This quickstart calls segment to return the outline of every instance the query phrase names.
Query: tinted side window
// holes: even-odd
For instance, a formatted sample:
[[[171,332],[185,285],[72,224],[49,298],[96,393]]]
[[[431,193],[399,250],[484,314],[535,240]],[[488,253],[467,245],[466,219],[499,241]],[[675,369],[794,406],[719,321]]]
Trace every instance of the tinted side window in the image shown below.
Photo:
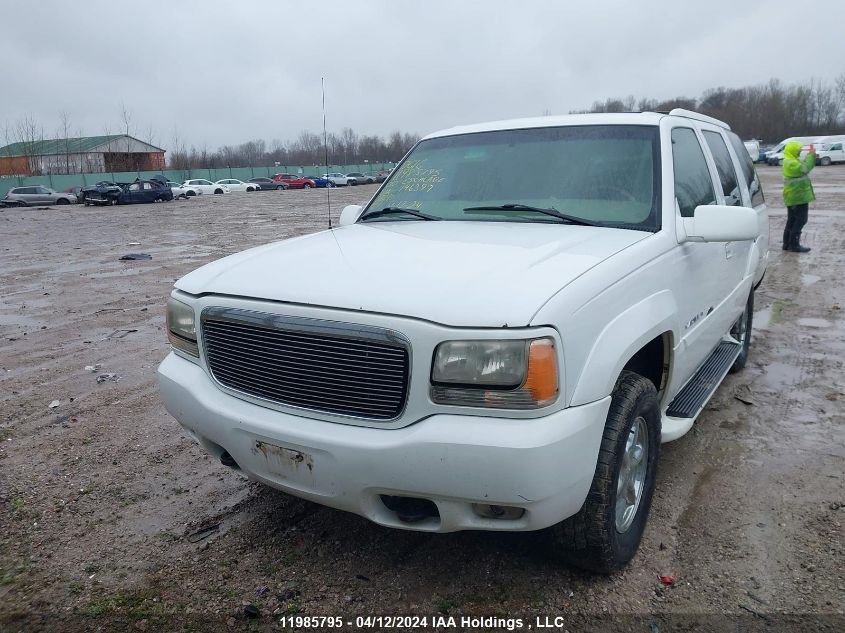
[[[693,217],[695,208],[700,205],[715,204],[716,198],[710,173],[702,150],[694,131],[689,128],[673,128],[672,133],[672,141],[675,187],[675,193],[682,217]]]
[[[727,146],[719,133],[711,131],[705,131],[704,136],[714,158],[722,189],[725,199],[725,203],[729,206],[741,206],[742,202],[738,182],[737,174]]]
[[[739,158],[741,168],[751,196],[751,207],[764,203],[764,198],[762,188],[750,157],[745,152],[744,154],[738,150],[744,148],[743,143],[735,133],[729,132],[728,137],[735,152]]]

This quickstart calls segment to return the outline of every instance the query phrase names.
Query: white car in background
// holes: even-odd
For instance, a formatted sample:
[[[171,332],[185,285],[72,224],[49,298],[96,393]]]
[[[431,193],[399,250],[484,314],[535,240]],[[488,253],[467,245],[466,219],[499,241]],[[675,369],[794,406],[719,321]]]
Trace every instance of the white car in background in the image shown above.
[[[220,194],[231,193],[231,190],[226,185],[215,183],[205,179],[193,179],[184,181],[183,186],[193,189],[202,194]]]
[[[322,176],[332,182],[334,186],[348,186],[351,179],[345,175],[341,173],[329,173]]]
[[[167,183],[171,190],[175,199],[193,197],[201,194],[201,191],[196,188],[188,186],[172,181],[168,181]]]
[[[246,182],[236,179],[223,179],[217,181],[215,184],[221,185],[227,187],[232,192],[252,192],[260,189],[261,187],[251,182]]]

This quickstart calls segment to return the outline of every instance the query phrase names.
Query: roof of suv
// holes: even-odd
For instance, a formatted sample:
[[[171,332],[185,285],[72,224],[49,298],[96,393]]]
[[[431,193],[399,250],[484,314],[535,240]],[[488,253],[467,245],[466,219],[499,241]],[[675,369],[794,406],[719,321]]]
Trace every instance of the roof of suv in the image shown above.
[[[658,125],[661,119],[667,116],[674,116],[696,120],[717,125],[729,129],[727,124],[717,119],[691,111],[680,109],[675,109],[669,112],[603,113],[580,114],[513,119],[459,126],[438,131],[425,136],[423,140],[433,138],[453,135],[504,130],[581,125]]]

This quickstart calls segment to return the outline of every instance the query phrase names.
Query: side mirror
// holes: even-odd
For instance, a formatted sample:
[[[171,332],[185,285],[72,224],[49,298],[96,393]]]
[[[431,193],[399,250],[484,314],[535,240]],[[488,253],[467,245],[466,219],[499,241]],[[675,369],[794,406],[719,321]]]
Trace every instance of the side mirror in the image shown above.
[[[686,241],[709,242],[723,242],[753,240],[759,236],[759,229],[757,212],[753,209],[747,207],[714,205],[702,205],[695,208],[693,218],[682,218],[686,235]]]
[[[361,205],[349,205],[344,207],[341,213],[339,221],[339,226],[345,226],[354,224],[360,215],[363,208]]]

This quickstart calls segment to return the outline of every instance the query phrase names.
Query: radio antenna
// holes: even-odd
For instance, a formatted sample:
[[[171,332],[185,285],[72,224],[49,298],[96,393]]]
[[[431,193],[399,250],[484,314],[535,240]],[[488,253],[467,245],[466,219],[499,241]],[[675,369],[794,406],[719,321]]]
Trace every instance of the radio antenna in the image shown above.
[[[322,103],[323,122],[324,142],[326,177],[328,180],[329,172],[329,160],[327,138],[326,118],[324,77],[321,77]],[[332,181],[330,179],[326,186],[328,214],[328,223],[329,229],[332,229],[332,220],[330,194]]]

